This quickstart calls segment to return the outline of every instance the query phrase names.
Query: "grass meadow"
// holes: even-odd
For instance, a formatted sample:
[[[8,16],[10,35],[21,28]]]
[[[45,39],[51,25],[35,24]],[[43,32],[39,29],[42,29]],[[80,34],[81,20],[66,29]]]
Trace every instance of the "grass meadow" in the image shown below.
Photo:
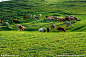
[[[4,55],[2,54],[9,55],[19,55],[19,57],[58,57],[58,55],[86,55],[86,1],[84,0],[12,0],[10,1],[0,2],[0,20],[2,20],[2,22],[0,24],[0,55]],[[79,19],[81,19],[81,21],[68,21],[73,25],[73,29],[70,25],[70,28],[66,27],[66,32],[58,32],[57,27],[64,27],[64,22],[58,22],[55,20],[48,20],[44,17],[47,16],[54,16],[61,17],[65,18],[66,15],[72,15],[78,18]],[[39,28],[45,27],[47,30],[47,27],[51,27],[51,24],[55,24],[56,28],[55,27],[55,31],[51,30],[50,33],[45,32],[45,33],[38,32]],[[16,24],[20,24],[26,27],[25,31],[17,31]],[[39,19],[34,20],[34,18],[29,17],[29,12],[30,14],[38,16],[39,14],[43,14],[42,15]],[[18,23],[13,22],[13,19],[16,19],[20,22]],[[5,22],[9,22],[9,26],[7,26],[6,27]],[[27,18],[25,18],[24,19],[23,16],[27,16]],[[23,19],[23,21],[20,20],[20,18],[23,18]]]
[[[60,33],[62,32],[57,33],[55,32],[51,33],[53,32],[49,33],[33,32],[23,31],[25,32],[21,31],[1,31],[0,36],[0,45],[1,43],[0,48],[0,54],[6,54],[13,55],[11,54],[19,55],[21,57],[53,57],[53,56],[55,57],[59,55],[76,55],[74,54],[79,55],[85,55],[86,53],[86,43],[85,45],[86,39],[85,41],[86,37],[86,33],[84,32],[66,32]]]

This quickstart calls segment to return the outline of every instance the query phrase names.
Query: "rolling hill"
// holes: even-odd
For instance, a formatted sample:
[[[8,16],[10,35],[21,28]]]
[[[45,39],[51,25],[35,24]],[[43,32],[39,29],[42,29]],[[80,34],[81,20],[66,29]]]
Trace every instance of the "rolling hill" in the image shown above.
[[[2,20],[2,23],[0,23],[0,55],[4,54],[11,55],[19,55],[21,57],[51,57],[55,57],[59,55],[86,55],[86,35],[85,37],[86,33],[86,1],[84,0],[52,0],[10,0],[12,1],[0,2],[0,20]],[[72,23],[73,27],[74,28],[65,28],[66,30],[66,32],[58,32],[57,27],[64,27],[64,22],[58,22],[54,20],[55,21],[50,21],[45,18],[45,16],[54,16],[61,17],[61,15],[64,19],[66,15],[72,15],[78,18],[79,19],[81,19],[81,21],[68,21]],[[56,25],[56,29],[54,32],[52,29],[50,33],[48,33],[38,32],[39,28],[46,27],[44,28],[51,27],[51,26],[52,23]],[[25,31],[17,31],[16,24],[21,24],[26,27]],[[38,16],[40,14],[42,14],[42,17],[39,19],[34,20],[33,16],[31,19],[29,16],[29,12],[30,14]],[[16,19],[20,22],[18,23],[13,22],[13,19]],[[6,27],[5,22],[9,22],[9,26],[7,26]],[[25,18],[24,19],[23,16],[27,16],[27,18]],[[23,21],[20,20],[20,18],[23,18],[23,19]],[[8,29],[11,28],[12,30]]]
[[[28,18],[23,20],[22,22],[21,22],[19,22],[27,28],[26,30],[27,30],[31,31],[29,30],[34,29],[33,28],[32,26],[31,29],[28,28],[30,27],[29,24],[32,25],[34,25],[34,28],[36,27],[35,23],[41,24],[41,26],[39,24],[39,27],[35,29],[39,29],[40,27],[44,27],[42,26],[46,23],[50,23],[49,25],[52,23],[56,24],[56,26],[58,26],[57,23],[57,22],[53,22],[52,20],[51,22],[49,21],[42,22],[45,20],[43,19],[47,19],[44,17],[48,15],[49,16],[56,16],[61,17],[61,15],[64,19],[65,17],[65,15],[73,15],[79,19],[83,20],[78,22],[77,22],[72,25],[76,26],[73,28],[76,28],[71,31],[77,31],[75,30],[80,31],[86,31],[86,30],[84,30],[86,28],[84,22],[85,22],[85,17],[86,13],[84,12],[86,12],[85,8],[86,10],[85,4],[86,6],[86,2],[84,0],[80,1],[78,0],[74,1],[64,0],[66,1],[62,0],[61,1],[57,0],[55,0],[51,1],[53,0],[46,1],[48,0],[43,1],[39,0],[36,1],[36,0],[31,1],[33,0],[27,0],[19,1],[21,0],[15,1],[17,0],[13,0],[11,1],[1,2],[0,4],[1,10],[0,8],[0,13],[1,17],[0,15],[0,20],[2,20],[2,24],[0,25],[4,25],[5,22],[9,22],[10,24],[11,27],[12,25],[13,30],[16,30],[16,26],[13,25],[17,24],[13,22],[13,19],[18,19],[20,21],[20,18],[23,18],[23,16],[27,16]],[[42,14],[42,18],[41,16],[40,20],[34,20],[34,18],[30,18],[29,15],[29,13],[33,13],[31,14],[38,16],[38,14]],[[6,30],[5,27],[1,26],[4,28],[2,29],[0,30]],[[58,22],[59,23],[64,25],[61,26],[65,25],[62,23],[64,22]],[[84,29],[82,30],[77,30],[77,28],[81,29]],[[77,27],[78,23],[79,23],[81,24]],[[44,26],[47,27],[47,25]],[[42,24],[43,22],[44,24]],[[83,23],[84,25],[82,25]],[[24,25],[25,24],[27,25]]]

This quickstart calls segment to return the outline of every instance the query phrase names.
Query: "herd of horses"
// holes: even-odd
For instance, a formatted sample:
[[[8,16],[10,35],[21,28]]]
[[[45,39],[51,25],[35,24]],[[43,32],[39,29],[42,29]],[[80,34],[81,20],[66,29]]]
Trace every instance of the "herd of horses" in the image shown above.
[[[63,17],[59,18],[56,16],[44,16],[49,20],[54,19],[58,22],[59,21],[64,21],[62,22],[66,21],[65,22],[65,28],[64,27],[58,27],[57,29],[59,32],[62,31],[66,32],[66,30],[65,30],[67,24],[68,28],[71,24],[72,28],[73,26],[70,22],[66,22],[67,21],[72,21],[73,20],[78,21],[78,19],[72,15],[68,16],[67,14],[65,17],[66,18],[61,18]],[[25,27],[20,24],[17,24],[16,26],[18,31],[19,28],[19,30],[24,31]],[[48,27],[47,30],[47,32],[51,32],[49,31],[52,30],[52,28],[53,28],[55,32],[55,25],[53,24],[51,24],[51,29]],[[40,27],[39,32],[46,32],[46,29],[45,28],[41,28]],[[34,21],[37,17],[38,20],[41,16],[41,14],[39,14],[39,17],[35,15],[34,16]],[[20,22],[16,19],[13,19],[13,22],[19,23]],[[29,17],[32,17],[32,14],[29,14]],[[27,18],[27,16],[24,16],[24,18]],[[6,22],[7,25],[10,23]],[[23,18],[20,19],[23,20]],[[1,24],[1,19],[0,22]]]
[[[52,27],[55,32],[55,27],[57,27],[53,24],[51,24],[51,30],[48,26],[47,31],[47,32],[51,32],[49,31],[52,30]],[[65,28],[63,27],[58,27],[57,29],[59,32],[62,31],[66,32]],[[43,26],[43,28],[41,28],[40,27],[39,32],[46,32],[46,30]]]

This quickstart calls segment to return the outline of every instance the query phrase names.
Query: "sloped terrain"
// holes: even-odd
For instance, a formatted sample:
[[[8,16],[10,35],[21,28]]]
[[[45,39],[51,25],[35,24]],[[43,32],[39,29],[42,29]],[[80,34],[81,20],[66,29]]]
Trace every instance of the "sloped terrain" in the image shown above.
[[[40,29],[38,28],[42,27],[45,23],[50,23],[49,24],[49,26],[45,25],[44,27],[50,27],[51,23],[54,23],[58,28],[58,25],[56,24],[62,23],[62,26],[64,26],[63,22],[59,22],[57,23],[56,21],[52,22],[54,21],[49,21],[41,22],[44,21],[45,18],[46,20],[45,16],[56,16],[65,18],[65,15],[73,15],[79,19],[81,19],[82,21],[76,21],[76,23],[72,25],[75,27],[70,29],[73,29],[72,31],[74,31],[78,30],[77,28],[81,27],[83,28],[82,26],[86,26],[85,25],[80,25],[77,27],[78,23],[80,22],[80,24],[82,23],[83,24],[86,22],[84,21],[83,20],[85,20],[86,11],[85,8],[86,10],[85,4],[86,6],[86,2],[84,0],[80,1],[79,0],[73,1],[68,1],[70,0],[62,1],[64,0],[60,1],[56,0],[51,1],[53,0],[46,1],[48,0],[44,1],[38,0],[37,1],[33,0],[34,1],[29,0],[23,1],[17,0],[19,1],[11,0],[13,1],[1,2],[0,4],[0,8],[1,6],[0,11],[0,16],[1,14],[0,19],[1,21],[2,19],[2,24],[1,24],[2,26],[4,29],[1,28],[1,30],[8,30],[5,26],[3,27],[3,26],[5,22],[9,22],[10,24],[11,27],[12,25],[13,30],[16,30],[16,24],[17,24],[19,23],[15,23],[14,24],[13,19],[17,19],[21,22],[19,24],[25,25],[24,26],[28,29],[26,29],[27,31],[32,29],[33,29],[33,27],[31,27],[31,29],[29,29],[29,25],[27,24],[34,25],[35,30],[36,29]],[[33,13],[31,14],[38,16],[38,14],[42,14],[42,17],[38,20],[34,20],[34,18],[30,18],[29,15],[29,13]],[[36,23],[41,24],[42,25],[37,25],[40,27],[36,28],[35,22]],[[24,20],[23,16],[27,16],[26,20],[25,18]],[[20,20],[20,18],[23,18],[23,21]],[[86,31],[86,30],[85,30],[81,30],[84,31]],[[23,24],[26,23],[26,25]],[[44,24],[42,24],[40,23],[44,23]],[[77,29],[75,30],[74,30],[75,28]],[[85,29],[86,27],[84,27],[84,28]]]
[[[86,35],[85,37],[86,33],[86,1],[84,0],[72,0],[74,1],[67,0],[63,1],[65,0],[11,0],[13,1],[0,2],[0,20],[2,20],[2,23],[0,23],[0,55],[2,54],[13,55],[19,55],[21,57],[27,57],[25,56],[34,57],[55,57],[59,55],[86,55]],[[54,20],[55,21],[48,20],[44,17],[47,16],[54,16],[61,17],[65,18],[65,15],[73,15],[79,19],[81,19],[81,21],[68,21],[73,25],[73,29],[70,25],[70,28],[66,27],[66,32],[58,32],[57,27],[64,27],[64,22],[58,22]],[[39,28],[46,27],[44,28],[51,27],[51,26],[52,23],[56,25],[55,31],[51,30],[50,33],[44,33],[38,32]],[[16,24],[21,24],[26,27],[25,31],[17,31]],[[33,16],[31,19],[29,16],[29,12],[30,14],[38,16],[40,14],[42,14],[42,18],[41,16],[40,19],[38,19],[34,20]],[[18,23],[13,22],[13,19],[16,19],[20,22]],[[7,26],[6,27],[5,22],[9,22],[9,26]],[[23,16],[27,16],[27,18],[25,18],[24,19]],[[20,20],[20,18],[23,18],[23,19],[23,21]],[[12,29],[9,29],[10,28]]]

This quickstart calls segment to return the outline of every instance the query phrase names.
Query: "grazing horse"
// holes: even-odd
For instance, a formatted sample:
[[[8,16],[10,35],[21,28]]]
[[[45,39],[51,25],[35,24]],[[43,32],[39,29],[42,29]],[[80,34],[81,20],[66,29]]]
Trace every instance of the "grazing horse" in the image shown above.
[[[70,17],[70,21],[71,21],[75,20],[74,16],[71,15]]]
[[[63,21],[64,23],[65,19],[63,18],[57,18],[57,22],[60,21],[60,22]]]
[[[20,24],[17,24],[16,26],[17,28],[17,32],[18,30],[18,29],[22,31],[24,31],[25,27]]]
[[[24,18],[21,18],[21,22],[23,19]]]
[[[55,25],[53,24],[51,24],[51,30],[53,27],[55,32]]]
[[[54,19],[54,17],[52,16],[49,17],[52,19]]]
[[[50,28],[48,26],[47,31],[48,32],[50,32]]]
[[[13,19],[13,22],[19,23],[20,22],[16,19]]]
[[[40,18],[36,16],[34,19],[37,18],[38,19]]]
[[[74,17],[76,21],[79,20],[75,17]]]
[[[19,29],[21,29],[23,31],[24,30],[22,26],[20,24]]]
[[[32,17],[32,14],[29,14],[29,17]]]
[[[66,20],[70,21],[70,18],[67,14],[65,17],[65,22]]]
[[[53,16],[55,21],[56,20],[59,18],[57,16]]]
[[[13,22],[17,22],[18,20],[17,19],[13,19]]]
[[[69,22],[65,22],[65,29],[67,24],[68,28],[69,28],[70,24],[73,29],[73,25]]]
[[[41,28],[40,27],[39,32],[46,32],[46,29],[45,28]]]
[[[1,19],[0,22],[1,24]]]
[[[57,29],[59,32],[62,31],[66,32],[65,28],[63,27],[58,27]]]
[[[41,14],[39,14],[39,17],[41,17]]]
[[[44,32],[46,32],[46,29],[44,29]]]
[[[9,23],[7,22],[4,23],[7,25],[9,25]]]
[[[50,16],[45,16],[46,18]]]
[[[27,18],[27,16],[24,16],[24,18]]]
[[[38,20],[39,18],[39,17],[35,15],[34,16],[34,21],[36,17]]]

